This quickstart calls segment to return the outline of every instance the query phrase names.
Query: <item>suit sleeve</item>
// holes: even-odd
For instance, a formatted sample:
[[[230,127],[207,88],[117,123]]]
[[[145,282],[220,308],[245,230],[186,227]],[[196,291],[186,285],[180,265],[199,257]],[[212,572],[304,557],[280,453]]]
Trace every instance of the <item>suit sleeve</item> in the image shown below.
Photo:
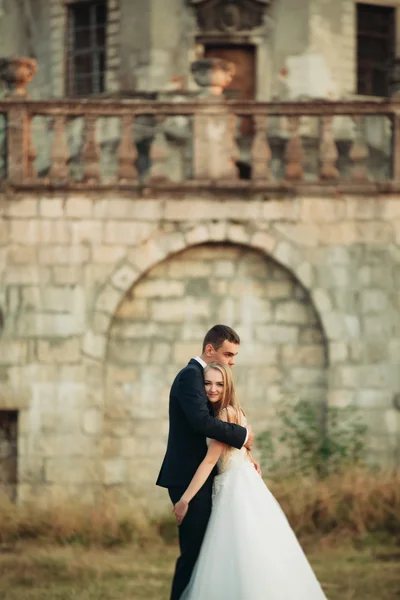
[[[180,376],[178,392],[178,401],[190,425],[194,431],[212,439],[215,439],[230,446],[240,449],[245,442],[247,435],[247,431],[244,427],[234,424],[224,422],[210,415],[205,394],[203,377],[197,369],[186,369]]]

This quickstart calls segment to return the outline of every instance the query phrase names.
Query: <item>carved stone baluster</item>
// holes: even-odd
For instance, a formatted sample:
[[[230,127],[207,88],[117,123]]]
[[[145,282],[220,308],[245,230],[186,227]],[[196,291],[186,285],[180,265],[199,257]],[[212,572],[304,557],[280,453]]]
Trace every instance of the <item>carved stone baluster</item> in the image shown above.
[[[54,129],[53,142],[51,152],[51,160],[50,179],[57,180],[63,180],[67,179],[69,175],[69,171],[67,163],[69,158],[69,151],[67,143],[65,130],[66,124],[66,117],[61,115],[55,117],[54,122]]]
[[[154,137],[151,143],[150,154],[150,161],[151,161],[149,173],[147,180],[151,182],[164,181],[168,180],[168,167],[167,163],[168,159],[168,145],[166,141],[164,132],[162,128],[162,124],[166,117],[162,115],[157,115],[156,119],[156,129]]]
[[[304,152],[300,135],[300,116],[293,116],[288,118],[289,128],[291,136],[286,145],[285,155],[286,171],[286,179],[291,180],[299,180],[303,178],[303,166]]]
[[[366,166],[366,162],[369,156],[369,151],[364,136],[364,124],[362,116],[352,116],[355,126],[355,137],[349,153],[349,157],[354,165],[351,170],[351,179],[356,182],[364,182],[368,181],[368,175]]]
[[[229,114],[227,118],[227,125],[226,148],[225,156],[227,157],[227,164],[226,173],[224,173],[222,178],[229,180],[234,180],[239,178],[238,169],[236,163],[240,158],[240,151],[237,142],[236,134],[237,124],[237,114]]]
[[[269,165],[272,155],[270,146],[267,137],[267,116],[257,115],[254,118],[255,133],[252,146],[252,179],[256,181],[266,181],[270,180],[271,176]]]
[[[37,151],[33,145],[32,138],[32,125],[33,117],[28,117],[27,124],[27,138],[26,142],[27,146],[26,165],[26,174],[27,178],[32,180],[37,178],[37,172],[35,168],[34,163],[37,157]]]
[[[339,172],[336,165],[339,155],[333,132],[333,116],[323,116],[321,122],[321,132],[320,155],[320,177],[322,180],[337,179],[339,176]]]
[[[119,170],[118,175],[119,181],[136,181],[138,173],[135,164],[138,156],[136,146],[133,142],[132,136],[133,122],[134,117],[131,115],[121,117],[121,139],[118,151]]]
[[[86,125],[85,132],[85,142],[83,147],[82,156],[84,167],[84,172],[83,177],[84,181],[88,183],[100,181],[100,158],[101,154],[99,145],[96,139],[96,127],[97,117],[94,115],[86,115],[85,118]]]

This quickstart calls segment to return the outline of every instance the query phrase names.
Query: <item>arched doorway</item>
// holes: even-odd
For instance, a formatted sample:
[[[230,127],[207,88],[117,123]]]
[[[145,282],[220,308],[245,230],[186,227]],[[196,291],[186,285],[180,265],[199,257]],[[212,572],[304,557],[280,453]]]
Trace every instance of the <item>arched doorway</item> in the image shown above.
[[[153,267],[125,296],[114,316],[109,333],[106,357],[106,393],[103,450],[106,484],[114,486],[124,496],[157,503],[159,497],[165,502],[165,495],[156,495],[154,484],[165,449],[168,430],[168,398],[169,388],[176,374],[192,356],[200,353],[202,340],[208,328],[219,322],[233,326],[241,336],[242,342],[234,373],[240,397],[256,430],[260,433],[273,420],[277,405],[289,389],[300,398],[307,398],[319,403],[327,401],[327,374],[326,341],[318,316],[308,293],[288,270],[256,250],[233,244],[204,244],[184,251]]]

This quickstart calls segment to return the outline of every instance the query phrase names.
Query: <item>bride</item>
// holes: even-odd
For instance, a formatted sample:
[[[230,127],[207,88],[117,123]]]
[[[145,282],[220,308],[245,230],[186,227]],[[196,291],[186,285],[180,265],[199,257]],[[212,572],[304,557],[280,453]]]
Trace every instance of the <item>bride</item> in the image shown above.
[[[199,556],[190,581],[180,600],[326,600],[324,593],[309,564],[282,510],[254,468],[251,454],[244,448],[237,450],[215,440],[208,440],[208,452],[180,500],[174,505],[174,512],[179,526],[185,517],[190,502],[207,480],[216,464],[219,472],[214,480],[213,497],[213,508]],[[228,366],[211,362],[204,371],[206,393],[219,419],[247,426],[246,417],[236,397],[231,372]]]

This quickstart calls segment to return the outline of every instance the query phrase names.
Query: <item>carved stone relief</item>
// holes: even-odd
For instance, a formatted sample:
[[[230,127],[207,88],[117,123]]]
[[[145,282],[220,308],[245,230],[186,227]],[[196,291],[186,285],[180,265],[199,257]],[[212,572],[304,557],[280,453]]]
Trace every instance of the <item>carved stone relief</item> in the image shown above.
[[[220,31],[218,32],[232,33],[242,31],[248,31],[262,26],[264,22],[264,16],[266,7],[270,5],[271,0],[189,0],[191,5],[195,8],[199,27],[203,32]]]

